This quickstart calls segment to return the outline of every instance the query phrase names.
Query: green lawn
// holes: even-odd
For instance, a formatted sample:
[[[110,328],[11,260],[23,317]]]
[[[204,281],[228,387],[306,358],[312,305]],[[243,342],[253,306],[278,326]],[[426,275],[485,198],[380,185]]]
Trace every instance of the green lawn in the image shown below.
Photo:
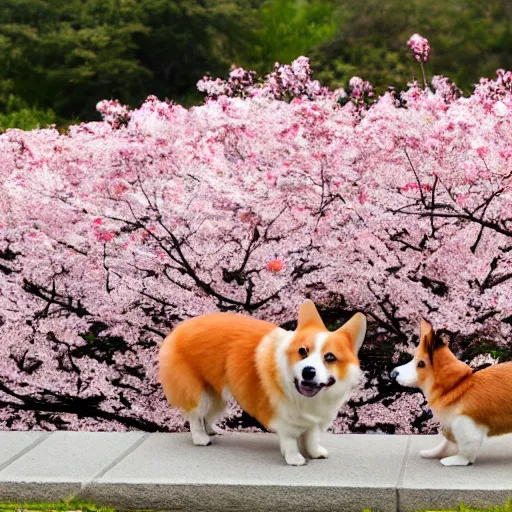
[[[461,505],[457,508],[457,512],[512,512],[512,501],[511,501],[506,505],[497,507],[493,507],[484,509],[475,509]],[[442,511],[445,512],[452,512],[450,511]]]
[[[456,512],[508,512],[512,512],[512,501],[506,505],[497,507],[493,507],[484,509],[476,509],[468,507],[461,505],[457,508]],[[440,511],[443,512],[455,512],[455,511]],[[423,511],[426,512],[431,512],[429,511]],[[437,510],[434,512],[438,512]]]
[[[512,512],[512,499],[507,505],[495,507],[492,507],[484,509],[476,509],[466,506],[462,504],[455,510],[447,510],[431,509],[423,511],[418,512]],[[362,512],[372,512],[368,509]]]
[[[96,506],[90,503],[72,500],[55,503],[46,503],[42,502],[28,503],[18,503],[0,502],[0,512],[38,511],[45,512],[69,512],[73,511],[88,512],[116,512],[114,509]]]
[[[0,512],[117,512],[114,508],[100,507],[90,503],[71,500],[54,503],[0,503]],[[455,510],[446,510],[440,511],[436,510],[420,511],[418,512],[512,512],[512,500],[506,505],[497,507],[493,507],[485,509],[474,509],[461,505]],[[372,512],[368,508],[361,512]]]

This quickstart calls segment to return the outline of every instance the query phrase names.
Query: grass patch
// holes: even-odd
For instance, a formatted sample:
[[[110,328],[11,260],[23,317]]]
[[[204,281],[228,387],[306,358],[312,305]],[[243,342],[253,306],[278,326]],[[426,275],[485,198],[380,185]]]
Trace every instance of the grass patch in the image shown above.
[[[100,507],[91,503],[74,500],[67,500],[55,503],[36,502],[26,503],[14,502],[0,503],[0,512],[14,512],[22,510],[25,511],[50,512],[68,512],[72,511],[91,512],[117,512],[115,509],[106,507]]]
[[[444,510],[436,509],[428,509],[420,512],[512,512],[512,500],[505,505],[496,507],[484,508],[477,508],[477,509],[465,506],[464,504],[459,505],[458,509],[442,509]],[[361,512],[372,512],[371,509],[365,509]]]
[[[4,503],[0,502],[0,512],[69,512],[119,512],[118,510],[107,507],[101,507],[88,502],[79,501],[72,499],[54,503],[38,502],[22,503],[8,502]],[[455,510],[451,509],[449,510],[429,509],[420,512],[512,512],[512,499],[508,504],[501,506],[482,509],[475,509],[462,504]],[[369,509],[365,509],[361,512],[373,512]],[[151,512],[142,510],[138,512]]]
[[[445,510],[433,509],[428,509],[421,512],[512,512],[512,500],[505,505],[496,507],[482,508],[473,508],[466,506],[462,504],[456,509]]]
[[[477,509],[472,508],[466,506],[462,504],[457,508],[457,512],[512,512],[512,501],[509,501],[508,504],[501,506],[493,507],[482,509],[481,508]],[[445,512],[451,512],[450,510]]]

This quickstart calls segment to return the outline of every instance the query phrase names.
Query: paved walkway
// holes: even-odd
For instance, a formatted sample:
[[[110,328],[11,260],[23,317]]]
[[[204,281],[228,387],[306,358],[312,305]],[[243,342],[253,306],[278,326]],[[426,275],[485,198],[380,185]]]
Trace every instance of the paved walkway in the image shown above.
[[[286,467],[279,451],[277,437],[269,434],[227,434],[216,437],[211,447],[193,447],[189,434],[0,432],[0,501],[53,501],[74,496],[101,504],[127,509],[140,509],[196,511],[280,511],[298,511],[360,512],[365,508],[383,512],[452,508],[462,501],[472,506],[487,506],[504,503],[512,497],[512,435],[486,441],[476,465],[462,468],[445,468],[437,461],[420,459],[418,451],[438,443],[435,436],[325,435],[324,444],[330,453],[330,459],[310,461],[305,467]]]

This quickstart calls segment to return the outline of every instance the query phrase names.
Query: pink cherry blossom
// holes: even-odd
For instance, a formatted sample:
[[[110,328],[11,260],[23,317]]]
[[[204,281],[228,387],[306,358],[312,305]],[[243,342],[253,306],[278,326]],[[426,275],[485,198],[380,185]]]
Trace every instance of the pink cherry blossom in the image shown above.
[[[430,432],[436,428],[420,395],[392,388],[386,379],[387,371],[415,341],[419,317],[452,331],[455,347],[462,340],[491,340],[508,351],[512,337],[512,118],[501,113],[512,108],[512,74],[499,69],[495,79],[482,79],[468,98],[445,78],[432,79],[432,92],[413,81],[405,92],[392,90],[377,98],[370,84],[355,76],[344,91],[329,91],[313,79],[308,60],[303,56],[290,65],[279,65],[259,83],[251,72],[234,67],[227,81],[207,77],[198,86],[207,93],[205,104],[188,109],[152,96],[132,112],[110,100],[99,105],[104,121],[71,126],[66,134],[52,128],[31,131],[9,130],[0,135],[0,422],[3,428],[33,429],[146,430],[185,430],[184,417],[168,406],[156,379],[156,360],[159,343],[180,320],[214,311],[234,311],[290,327],[304,298],[313,299],[328,322],[334,323],[358,310],[367,313],[370,331],[360,356],[366,377],[351,403],[335,421],[334,431]],[[231,403],[223,428],[240,429],[240,410]],[[420,55],[424,63],[429,54],[423,45]],[[390,358],[373,357],[381,348]]]
[[[429,44],[427,39],[418,34],[413,34],[408,41],[408,45],[412,53],[414,58],[419,62],[427,62],[431,51]]]
[[[96,108],[102,115],[104,120],[110,124],[114,127],[118,127],[127,123],[130,119],[130,115],[129,108],[125,105],[120,104],[117,100],[103,100],[97,104]],[[59,147],[59,151],[63,149]]]

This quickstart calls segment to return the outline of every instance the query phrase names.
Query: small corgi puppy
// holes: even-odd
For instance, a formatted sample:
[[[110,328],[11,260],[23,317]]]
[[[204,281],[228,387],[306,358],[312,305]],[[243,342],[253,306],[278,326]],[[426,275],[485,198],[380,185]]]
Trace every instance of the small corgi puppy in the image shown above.
[[[408,363],[393,370],[389,376],[401,385],[409,387],[419,387],[423,392],[436,418],[440,421],[444,438],[440,445],[433,449],[421,451],[420,455],[425,458],[439,458],[443,466],[464,466],[474,463],[481,444],[485,437],[495,436],[512,433],[512,363],[497,364],[474,373],[469,366],[455,357],[444,340],[435,334],[431,324],[422,319],[420,330],[420,342],[413,360]]]
[[[348,399],[351,390],[358,383],[361,373],[357,355],[366,334],[366,317],[358,312],[338,330],[331,332],[326,329],[313,302],[308,300],[299,308],[297,329],[293,332],[285,330],[271,323],[238,314],[214,313],[187,320],[178,325],[164,341],[159,352],[159,377],[169,404],[183,410],[188,417],[193,443],[202,446],[210,445],[213,424],[223,411],[227,401],[232,395],[243,409],[268,429],[276,431],[279,437],[281,451],[288,465],[305,465],[306,460],[299,450],[299,440],[306,455],[312,458],[326,458],[329,452],[320,445],[320,432],[332,423],[341,407]]]

